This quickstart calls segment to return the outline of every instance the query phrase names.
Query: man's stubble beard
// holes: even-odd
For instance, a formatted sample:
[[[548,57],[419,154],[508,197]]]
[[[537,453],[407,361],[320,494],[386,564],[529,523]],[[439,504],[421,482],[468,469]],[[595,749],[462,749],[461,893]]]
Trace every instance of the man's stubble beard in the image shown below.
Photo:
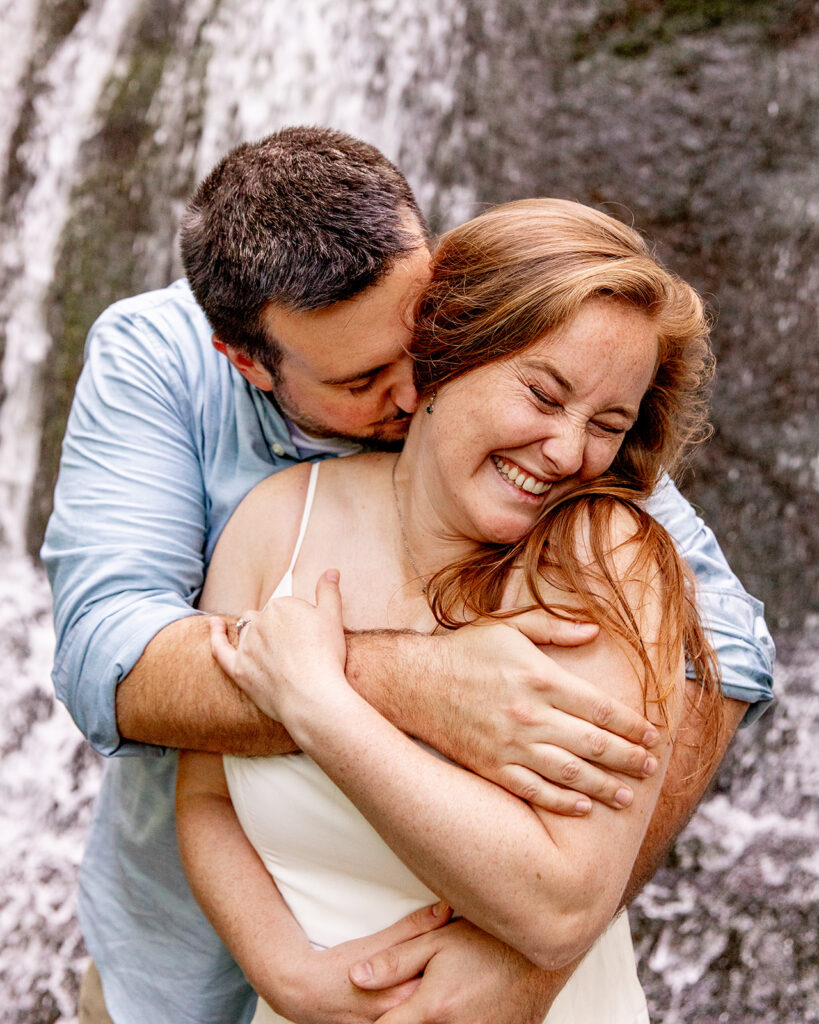
[[[265,393],[271,402],[292,422],[310,436],[317,438],[333,438],[359,443],[370,449],[390,451],[400,451],[404,443],[412,414],[402,412],[397,416],[372,425],[365,434],[340,431],[302,412],[292,398],[279,372],[272,367],[267,367],[273,381],[273,389]]]

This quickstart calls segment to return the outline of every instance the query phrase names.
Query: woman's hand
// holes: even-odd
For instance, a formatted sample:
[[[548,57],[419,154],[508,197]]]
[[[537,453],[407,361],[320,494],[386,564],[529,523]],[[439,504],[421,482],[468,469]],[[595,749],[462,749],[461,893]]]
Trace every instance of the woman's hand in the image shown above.
[[[451,910],[445,903],[417,910],[379,932],[323,950],[298,949],[294,955],[276,956],[269,987],[257,972],[251,980],[259,993],[279,1013],[296,1024],[337,1024],[342,1020],[348,1024],[370,1024],[406,1001],[421,982],[420,978],[402,978],[399,982],[383,984],[379,989],[364,990],[352,983],[349,976],[354,965],[368,959],[373,959],[394,947],[403,948],[404,943],[438,930],[450,920]]]
[[[315,696],[324,688],[346,686],[344,674],[346,651],[338,570],[330,569],[323,573],[316,585],[316,605],[296,597],[271,598],[260,612],[245,612],[246,623],[239,633],[237,647],[231,646],[224,621],[217,617],[211,618],[211,647],[214,658],[223,670],[266,715],[286,725],[289,712],[308,694]]]

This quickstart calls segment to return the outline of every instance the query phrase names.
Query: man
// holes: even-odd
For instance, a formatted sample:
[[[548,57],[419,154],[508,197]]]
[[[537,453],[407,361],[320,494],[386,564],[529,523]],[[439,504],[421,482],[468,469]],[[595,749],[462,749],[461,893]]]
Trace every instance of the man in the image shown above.
[[[113,305],[93,326],[68,428],[55,504],[43,551],[54,589],[58,648],[54,675],[57,691],[95,747],[111,758],[80,878],[80,916],[88,948],[101,973],[109,1012],[116,1021],[248,1021],[253,1003],[241,974],[192,900],[178,862],[172,808],[175,762],[167,748],[187,748],[253,755],[291,751],[290,738],[218,670],[210,655],[207,619],[190,611],[221,529],[244,494],[264,476],[301,459],[349,453],[359,443],[398,444],[416,401],[406,349],[413,300],[429,275],[423,218],[403,177],[376,150],[336,132],[292,128],[229,154],[197,189],[182,225],[182,250],[189,282]],[[349,637],[348,672],[363,695],[398,726],[521,796],[565,812],[586,813],[592,796],[617,806],[629,803],[632,791],[603,769],[650,773],[652,731],[640,716],[598,697],[594,688],[561,672],[513,625],[468,628],[446,637],[368,634]],[[389,961],[399,971],[423,958],[425,978],[406,1004],[409,1019],[436,1019],[446,1004],[448,1021],[539,1021],[566,975],[548,977],[488,937],[466,936],[456,923],[412,939],[430,926],[414,922],[351,954],[350,968],[365,959],[377,985],[384,968],[378,950],[409,937]],[[712,539],[672,487],[665,488],[658,512],[712,588],[712,623],[723,657],[732,726],[749,703],[770,699],[769,651],[755,636],[759,611],[731,574]],[[664,805],[639,867],[648,876],[688,808]],[[519,625],[542,641],[580,643],[591,634],[583,627],[527,620]],[[309,989],[300,996],[305,1021],[317,1020]],[[247,628],[264,637],[264,615]],[[526,726],[515,712],[527,706]]]

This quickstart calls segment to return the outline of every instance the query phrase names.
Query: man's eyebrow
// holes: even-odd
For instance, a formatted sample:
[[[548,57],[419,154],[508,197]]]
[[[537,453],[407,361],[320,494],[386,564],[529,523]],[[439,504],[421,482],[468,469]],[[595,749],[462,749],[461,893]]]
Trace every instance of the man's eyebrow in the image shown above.
[[[321,380],[322,385],[337,386],[348,385],[358,381],[362,381],[376,376],[389,367],[392,364],[386,363],[379,366],[367,369],[363,371],[334,378],[325,378]]]

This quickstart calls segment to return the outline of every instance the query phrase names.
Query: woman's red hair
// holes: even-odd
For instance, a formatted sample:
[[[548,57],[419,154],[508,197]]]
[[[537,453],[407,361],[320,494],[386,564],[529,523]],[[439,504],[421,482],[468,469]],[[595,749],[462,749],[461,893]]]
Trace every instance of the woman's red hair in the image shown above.
[[[658,334],[659,350],[653,381],[608,473],[547,507],[529,534],[511,546],[488,545],[435,575],[427,591],[438,622],[452,628],[475,616],[498,615],[503,590],[513,569],[522,569],[533,604],[545,606],[540,596],[540,579],[566,593],[567,601],[547,609],[574,618],[583,613],[636,653],[643,668],[644,697],[664,710],[668,684],[662,677],[678,660],[680,643],[701,686],[700,712],[704,717],[702,767],[711,763],[719,744],[722,718],[717,663],[696,611],[693,578],[666,531],[645,512],[642,505],[665,471],[674,472],[690,445],[708,436],[707,399],[713,368],[708,322],[699,295],[685,282],[660,265],[638,232],[606,215],[576,202],[539,198],[500,206],[443,235],[434,253],[431,279],[417,305],[412,345],[416,386],[422,401],[473,369],[513,356],[574,317],[586,300],[603,297],[646,312]],[[660,590],[663,611],[654,659],[649,657],[626,586],[635,577]],[[622,562],[623,530],[627,521],[629,562]]]

